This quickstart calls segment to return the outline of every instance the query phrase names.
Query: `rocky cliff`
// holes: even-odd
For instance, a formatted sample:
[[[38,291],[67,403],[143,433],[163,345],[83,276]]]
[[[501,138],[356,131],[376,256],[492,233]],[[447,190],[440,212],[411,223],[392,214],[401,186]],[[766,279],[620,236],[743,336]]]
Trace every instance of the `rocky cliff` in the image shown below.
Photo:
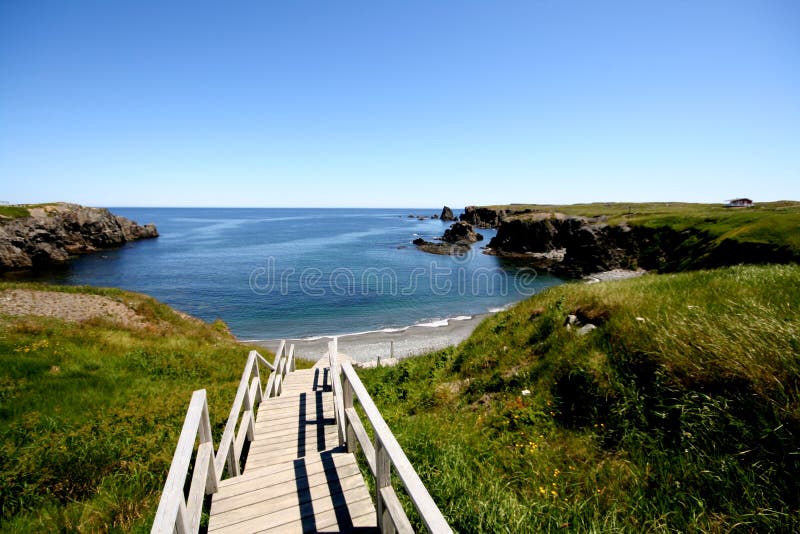
[[[89,253],[106,248],[116,247],[133,240],[159,236],[156,228],[153,224],[140,225],[124,217],[114,215],[108,209],[86,207],[74,204],[57,203],[28,207],[29,216],[13,218],[0,218],[0,272],[32,269],[65,262],[73,255]]]
[[[678,230],[667,227],[651,227],[623,224],[607,224],[604,217],[593,218],[538,212],[504,219],[499,226],[497,234],[489,243],[487,252],[500,256],[528,259],[558,273],[570,276],[578,276],[615,269],[641,268],[666,272],[740,264],[785,263],[800,260],[788,246],[779,244],[720,238],[697,229]]]

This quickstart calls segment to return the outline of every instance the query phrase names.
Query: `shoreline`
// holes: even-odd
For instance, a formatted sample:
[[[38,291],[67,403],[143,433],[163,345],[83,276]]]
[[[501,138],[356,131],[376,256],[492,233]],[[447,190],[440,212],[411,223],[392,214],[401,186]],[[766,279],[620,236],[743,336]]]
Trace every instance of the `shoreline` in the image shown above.
[[[301,338],[286,338],[287,345],[294,344],[296,356],[309,360],[318,360],[327,354],[328,344],[334,337],[338,338],[338,352],[358,366],[367,367],[376,366],[379,359],[382,364],[391,365],[399,360],[455,346],[467,339],[485,318],[507,309],[516,303],[509,303],[508,305],[470,316],[458,316],[430,322],[401,327],[387,328],[380,330],[330,335],[312,336]],[[647,273],[643,270],[633,270],[615,269],[585,276],[580,280],[588,284],[638,277]],[[278,349],[281,339],[247,340],[238,339],[242,343],[263,347],[273,352]]]
[[[295,344],[295,354],[303,359],[318,360],[327,354],[328,344],[334,337],[338,338],[338,351],[347,356],[357,364],[365,364],[379,360],[386,361],[392,356],[392,342],[394,342],[393,355],[395,359],[401,359],[443,349],[458,344],[468,338],[481,322],[487,317],[499,311],[500,309],[470,316],[459,316],[433,322],[373,331],[286,339],[287,345]],[[263,347],[273,352],[277,350],[281,339],[266,339],[264,340],[238,340],[243,343]]]

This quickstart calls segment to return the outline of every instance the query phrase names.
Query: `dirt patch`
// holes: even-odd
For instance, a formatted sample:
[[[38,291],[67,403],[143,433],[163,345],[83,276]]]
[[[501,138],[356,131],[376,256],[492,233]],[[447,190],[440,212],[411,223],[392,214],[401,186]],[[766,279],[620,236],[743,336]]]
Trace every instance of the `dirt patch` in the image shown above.
[[[53,317],[68,321],[81,322],[96,318],[108,319],[126,326],[143,327],[147,325],[136,312],[124,304],[108,297],[97,295],[92,295],[33,290],[13,289],[0,292],[0,314],[19,316],[31,315]]]

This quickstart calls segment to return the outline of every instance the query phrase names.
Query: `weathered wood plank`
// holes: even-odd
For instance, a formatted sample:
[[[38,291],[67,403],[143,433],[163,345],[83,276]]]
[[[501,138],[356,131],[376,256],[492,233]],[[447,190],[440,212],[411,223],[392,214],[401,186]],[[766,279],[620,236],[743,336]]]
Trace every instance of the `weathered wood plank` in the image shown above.
[[[339,465],[326,461],[303,463],[299,465],[296,461],[280,464],[291,466],[287,469],[277,470],[273,472],[241,481],[234,485],[223,488],[213,496],[211,513],[221,512],[234,507],[229,504],[228,500],[256,492],[264,491],[274,486],[278,486],[289,482],[296,483],[303,478],[322,477],[345,477],[360,473],[358,465],[355,461]]]
[[[338,446],[338,438],[335,427],[331,426],[325,426],[320,433],[317,428],[313,428],[306,432],[304,437],[300,435],[297,428],[292,429],[293,432],[277,435],[271,434],[264,436],[251,444],[249,451],[250,456],[259,454],[270,450],[274,446],[293,444],[302,447],[300,451],[318,450],[320,444],[327,445],[324,450]]]
[[[248,518],[252,510],[256,510],[256,515],[272,513],[292,507],[296,507],[308,502],[328,497],[335,499],[342,493],[346,491],[352,491],[363,486],[363,480],[356,466],[347,474],[330,471],[326,473],[320,473],[307,477],[302,477],[267,486],[221,501],[216,510],[212,505],[212,513],[216,518],[216,524],[223,525],[227,522],[238,522]],[[336,488],[329,487],[328,480],[332,477],[336,479]]]
[[[316,518],[328,511],[343,510],[351,517],[357,517],[374,510],[370,496],[364,485],[356,489],[345,492],[338,496],[341,503],[335,504],[329,495],[298,505],[271,512],[262,512],[258,507],[248,508],[246,513],[239,513],[239,520],[233,523],[223,523],[219,521],[220,516],[211,516],[208,531],[217,533],[232,532],[255,532],[281,526],[295,522],[301,522],[307,517],[307,524],[311,523],[310,517],[316,522]]]
[[[221,481],[219,485],[220,491],[227,490],[227,488],[234,487],[253,479],[268,477],[285,470],[294,470],[293,460],[267,467],[247,469],[245,473],[239,477],[228,479]],[[346,467],[356,462],[354,455],[344,454],[331,454],[332,461],[336,467]],[[307,469],[313,472],[318,472],[321,468],[322,462],[322,458],[320,454],[314,454],[304,458]]]
[[[363,534],[370,532],[378,532],[375,522],[375,512],[367,507],[364,507],[365,513],[360,516],[352,518],[352,527],[340,527],[334,510],[321,513],[315,516],[315,527],[318,532],[323,532],[327,534],[333,534],[339,532],[357,532]],[[302,521],[285,524],[273,529],[262,530],[257,534],[307,534],[308,530],[304,526]],[[351,514],[359,510],[351,506],[348,510]]]
[[[297,420],[302,413],[305,420],[316,421],[321,414],[323,419],[329,419],[330,424],[334,425],[334,414],[332,403],[330,403],[326,406],[323,400],[321,413],[317,413],[317,406],[316,402],[297,403],[274,407],[262,403],[262,407],[260,411],[259,418],[256,422],[260,427],[265,424],[277,425],[279,420],[292,419]]]

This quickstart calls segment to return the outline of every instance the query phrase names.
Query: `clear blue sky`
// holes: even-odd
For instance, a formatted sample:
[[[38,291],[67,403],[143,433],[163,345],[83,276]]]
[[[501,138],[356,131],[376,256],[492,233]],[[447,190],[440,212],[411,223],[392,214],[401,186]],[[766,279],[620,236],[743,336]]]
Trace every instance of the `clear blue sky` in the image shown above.
[[[574,1],[341,1],[165,2],[1,0],[0,5],[0,200],[15,202],[65,200],[100,206],[462,206],[469,203],[627,201],[720,201],[742,195],[759,200],[800,199],[800,0]]]

